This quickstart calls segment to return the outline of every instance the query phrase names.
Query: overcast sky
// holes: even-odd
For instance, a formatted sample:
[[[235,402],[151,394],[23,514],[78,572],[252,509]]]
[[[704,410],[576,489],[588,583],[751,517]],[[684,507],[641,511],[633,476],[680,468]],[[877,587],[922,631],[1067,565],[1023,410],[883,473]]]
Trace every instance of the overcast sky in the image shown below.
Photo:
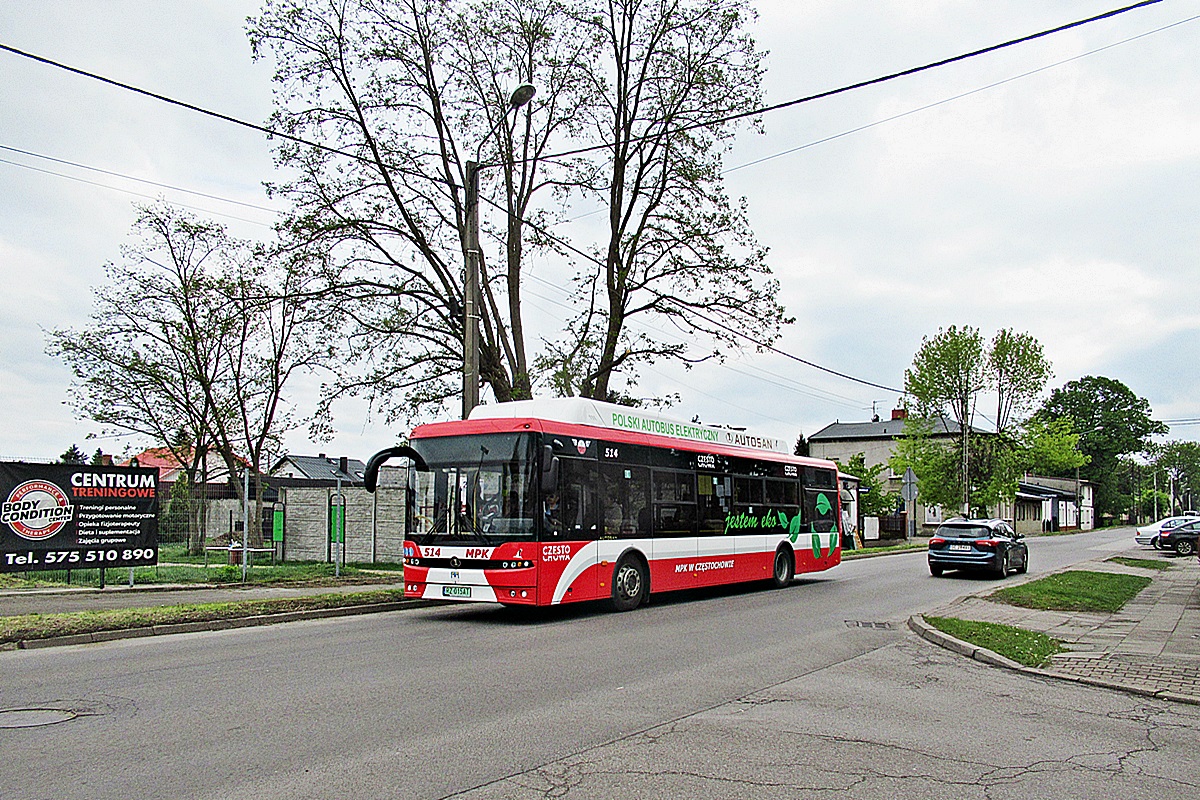
[[[730,195],[744,197],[794,323],[777,346],[799,358],[885,386],[898,387],[922,339],[949,325],[973,325],[989,338],[1002,326],[1028,332],[1042,342],[1055,370],[1050,389],[1088,374],[1116,378],[1147,399],[1176,439],[1200,439],[1200,361],[1200,264],[1200,0],[1167,0],[1155,6],[927,73],[769,114],[762,134],[744,133],[727,161]],[[0,388],[0,458],[54,458],[75,442],[88,453],[150,443],[133,440],[87,440],[98,429],[64,405],[71,374],[45,352],[45,330],[84,326],[106,261],[119,261],[137,203],[161,195],[227,225],[240,237],[268,238],[274,217],[260,185],[274,176],[269,146],[255,133],[0,51]],[[259,5],[245,0],[137,1],[0,0],[0,43],[250,121],[263,123],[271,111],[271,64],[251,63],[243,22]],[[1126,5],[1118,0],[904,0],[761,1],[756,37],[769,54],[765,100],[778,103],[963,53]],[[682,395],[673,415],[741,426],[784,439],[811,434],[833,421],[861,421],[890,412],[899,394],[838,378],[781,356],[749,352],[686,372],[662,367],[647,370],[635,394]],[[288,440],[291,452],[367,457],[402,433],[368,418],[364,407],[339,406],[333,443],[312,443],[299,431]],[[553,264],[536,265],[525,297],[546,325],[562,314]],[[214,196],[191,195],[22,154],[16,149]],[[563,231],[580,243],[587,221]]]

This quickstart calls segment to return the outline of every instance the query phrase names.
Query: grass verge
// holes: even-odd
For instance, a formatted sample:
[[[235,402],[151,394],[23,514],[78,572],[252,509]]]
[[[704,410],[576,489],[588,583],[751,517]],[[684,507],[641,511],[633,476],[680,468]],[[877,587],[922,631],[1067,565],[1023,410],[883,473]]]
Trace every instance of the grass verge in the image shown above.
[[[1039,667],[1048,662],[1054,654],[1067,651],[1062,643],[1044,634],[1006,625],[947,617],[925,616],[926,622],[941,631],[960,640],[985,648],[1025,666]]]
[[[1140,559],[1117,556],[1107,559],[1107,561],[1121,564],[1127,566],[1145,569],[1160,570],[1166,570],[1171,568],[1170,562],[1159,560]]]
[[[329,593],[302,597],[199,604],[183,604],[170,606],[49,614],[40,614],[0,617],[0,644],[36,639],[182,623],[207,622],[289,612],[351,607],[399,601],[404,598],[401,589],[350,593]]]
[[[403,565],[359,563],[347,564],[338,571],[333,563],[306,561],[256,564],[247,569],[246,585],[339,585],[361,583],[378,583],[382,574],[394,573],[398,582]],[[206,568],[201,564],[169,560],[171,556],[163,551],[159,565],[134,568],[134,584],[140,586],[170,584],[215,584],[222,585],[242,583],[241,565],[213,564]],[[99,586],[99,569],[76,569],[69,571],[65,570],[8,574],[0,575],[0,589],[26,589],[71,586]],[[105,571],[106,584],[115,585],[127,584],[129,577],[129,568],[110,568]]]
[[[883,554],[913,551],[926,551],[928,546],[925,541],[885,546],[872,546],[854,550],[842,550],[842,560],[849,560]]]
[[[1099,612],[1114,613],[1152,582],[1149,577],[1143,576],[1079,570],[1057,573],[1026,583],[1001,589],[989,595],[990,599],[1022,607],[1044,610]]]

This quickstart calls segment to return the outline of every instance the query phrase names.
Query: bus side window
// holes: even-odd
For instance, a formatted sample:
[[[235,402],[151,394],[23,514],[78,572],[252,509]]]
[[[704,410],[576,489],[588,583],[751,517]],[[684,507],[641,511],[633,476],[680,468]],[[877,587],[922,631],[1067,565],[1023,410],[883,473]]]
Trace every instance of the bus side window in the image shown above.
[[[837,526],[837,509],[838,497],[837,490],[806,489],[804,493],[804,502],[803,517],[804,529],[815,533],[833,531]]]
[[[604,489],[603,538],[621,538],[644,537],[651,535],[648,528],[650,501],[650,470],[646,467],[636,467],[619,464],[605,463],[600,468],[601,482]]]
[[[655,470],[653,474],[653,535],[657,537],[686,537],[695,536],[696,521],[695,478],[693,473]],[[650,530],[646,525],[638,525],[641,530]]]
[[[793,518],[800,514],[800,493],[798,480],[792,479],[783,479],[767,478],[766,483],[766,504],[768,508],[777,512],[781,512],[786,517],[778,524],[785,529],[789,528]],[[778,515],[774,518],[779,519]]]

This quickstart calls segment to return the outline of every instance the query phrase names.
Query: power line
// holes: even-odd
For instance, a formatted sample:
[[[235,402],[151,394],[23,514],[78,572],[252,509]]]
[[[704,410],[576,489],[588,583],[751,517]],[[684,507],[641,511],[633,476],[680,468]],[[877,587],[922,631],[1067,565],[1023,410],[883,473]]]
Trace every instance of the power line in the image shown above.
[[[0,163],[44,174],[63,178],[96,187],[124,193],[132,196],[156,201],[161,198],[150,195],[62,173],[0,158]],[[269,228],[273,226],[263,222],[233,215],[202,208],[184,203],[175,202],[174,205],[208,214],[227,218]]]
[[[982,92],[1001,86],[1146,37],[1200,19],[1200,15],[1174,22],[1094,49],[1069,58],[1052,63],[939,100],[808,142],[721,170],[720,174],[724,175],[836,140]],[[603,212],[605,208],[597,208],[562,221],[573,222]]]
[[[1112,17],[1150,5],[1158,3],[1163,0],[1144,0],[1135,4],[979,49],[926,64],[768,106],[761,107],[715,119],[682,126],[664,132],[629,138],[622,144],[632,144],[653,139],[660,139],[692,130],[718,126],[726,123],[775,111],[920,73],[1031,41]],[[542,160],[551,160],[603,150],[612,147],[612,142],[542,156]]]
[[[278,214],[284,213],[275,209],[252,203],[232,199],[134,176],[102,168],[63,159],[6,145],[0,144],[0,149],[27,156],[127,180],[189,194],[196,196]],[[71,177],[60,173],[48,172],[61,177]],[[26,166],[15,162],[4,162],[20,166]],[[107,186],[103,184],[92,184],[99,186]]]
[[[629,144],[707,127],[714,127],[736,120],[760,115],[920,73],[1113,17],[1150,5],[1157,4],[1163,0],[1143,0],[1131,5],[930,63],[772,105],[761,107],[716,119],[693,123],[662,133],[630,138]],[[138,87],[1,43],[0,50],[138,94],[275,137],[281,138],[368,164],[380,165],[375,159],[283,132]],[[540,157],[546,161],[610,148],[614,143],[604,143]],[[481,168],[501,164],[482,164]],[[523,163],[529,159],[524,160],[503,163]]]
[[[853,382],[903,395],[903,390],[859,378],[821,365],[782,350],[717,321],[693,309],[679,309],[680,312],[698,317],[713,325],[722,329],[734,336],[742,338],[758,347],[775,353],[818,370]],[[524,224],[568,250],[601,267],[606,266],[604,262],[559,237],[543,226],[528,220],[522,220]],[[494,201],[481,197],[481,201],[485,202],[506,214],[507,210]]]
[[[677,128],[665,133],[632,138],[628,142],[633,143],[696,129],[716,126],[748,117],[760,115],[920,73],[1072,29],[1158,3],[1163,0],[1143,0],[1137,3],[990,46],[918,66],[784,102]],[[77,68],[0,43],[0,49],[51,66],[170,104],[266,134],[374,165],[382,166],[373,159],[249,122]],[[774,347],[693,310],[687,311],[713,325],[762,348],[843,379],[892,392],[904,393],[898,389],[866,380],[829,368]],[[543,227],[527,221],[528,225],[559,244],[601,266],[602,262],[552,234]],[[541,158],[551,160],[611,148],[611,142],[549,155]],[[490,204],[507,213],[505,209],[489,200]]]
[[[0,49],[38,62],[172,105],[266,134],[269,137],[277,137],[363,162],[375,164],[373,159],[279,131],[226,114],[173,98],[75,67],[1,43]]]
[[[762,163],[841,138],[924,111],[1040,73],[1063,65],[1199,19],[1200,14],[1162,26],[1095,49],[951,96],[840,132],[769,155],[722,170],[722,175]]]

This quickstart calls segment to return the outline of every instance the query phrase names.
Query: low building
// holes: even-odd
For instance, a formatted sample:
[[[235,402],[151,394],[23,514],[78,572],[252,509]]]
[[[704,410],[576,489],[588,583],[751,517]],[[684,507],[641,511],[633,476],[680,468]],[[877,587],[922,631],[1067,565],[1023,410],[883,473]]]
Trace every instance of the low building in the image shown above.
[[[908,419],[906,410],[901,408],[892,410],[890,419],[883,420],[878,417],[868,422],[836,422],[827,426],[808,438],[810,456],[833,460],[845,465],[855,455],[862,454],[866,467],[885,466],[879,477],[887,492],[900,493],[903,475],[891,469],[890,460],[895,453],[897,442],[905,436]],[[942,520],[943,514],[940,507],[922,505],[918,496],[916,512],[918,527],[936,527]],[[955,422],[939,422],[931,435],[934,440],[943,441],[949,446],[958,440],[960,429]],[[881,520],[879,531],[883,538],[894,536],[904,537],[904,525],[892,519]],[[975,430],[977,435],[989,435],[986,431]],[[875,535],[872,530],[867,536]]]
[[[1063,530],[1093,530],[1095,522],[1093,502],[1094,488],[1089,482],[1068,478],[1055,478],[1027,475],[1019,482],[1017,494],[1011,504],[1003,504],[1000,515],[1013,521],[1016,531],[1026,534]]]

